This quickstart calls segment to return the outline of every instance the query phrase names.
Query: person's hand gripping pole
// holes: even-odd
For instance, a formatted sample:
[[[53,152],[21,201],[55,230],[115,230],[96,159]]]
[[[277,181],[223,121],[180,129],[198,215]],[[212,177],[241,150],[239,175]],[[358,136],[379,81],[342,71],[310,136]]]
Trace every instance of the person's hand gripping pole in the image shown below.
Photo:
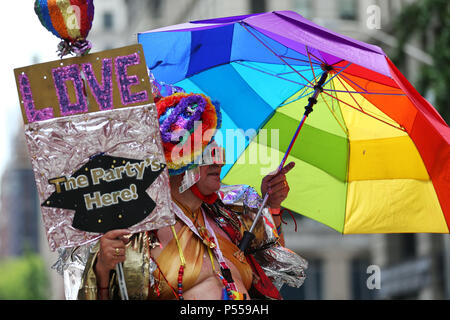
[[[275,197],[274,201],[273,201],[278,208],[281,203],[287,196],[289,189],[286,182],[286,174],[295,166],[295,162],[291,162],[283,167],[285,161],[283,161],[275,172],[268,175],[264,178],[262,184],[261,189],[264,194],[265,191],[265,196],[251,227],[250,227],[249,231],[245,231],[242,239],[238,247],[239,247],[240,251],[245,252],[256,235],[252,234],[256,224],[262,213],[262,211],[270,197]]]

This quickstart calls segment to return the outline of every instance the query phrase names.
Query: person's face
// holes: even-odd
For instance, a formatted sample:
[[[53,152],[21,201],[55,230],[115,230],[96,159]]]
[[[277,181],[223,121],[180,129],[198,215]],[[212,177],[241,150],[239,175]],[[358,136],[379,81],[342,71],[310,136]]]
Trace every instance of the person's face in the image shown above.
[[[221,164],[214,164],[212,165],[200,166],[200,179],[197,183],[198,188],[203,195],[209,195],[219,190],[221,182],[220,177],[221,169],[223,165]]]

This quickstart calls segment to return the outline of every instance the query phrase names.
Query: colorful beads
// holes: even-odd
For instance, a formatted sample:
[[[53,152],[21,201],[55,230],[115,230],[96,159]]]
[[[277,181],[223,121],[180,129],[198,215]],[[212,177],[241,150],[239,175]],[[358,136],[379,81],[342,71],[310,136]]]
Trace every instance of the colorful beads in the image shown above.
[[[233,294],[229,284],[225,278],[219,273],[217,271],[217,275],[222,282],[223,285],[226,292],[228,299],[226,300],[234,300]]]
[[[178,296],[179,300],[184,300],[183,295],[183,290],[182,283],[184,272],[184,267],[185,266],[181,265],[180,266],[178,274]]]

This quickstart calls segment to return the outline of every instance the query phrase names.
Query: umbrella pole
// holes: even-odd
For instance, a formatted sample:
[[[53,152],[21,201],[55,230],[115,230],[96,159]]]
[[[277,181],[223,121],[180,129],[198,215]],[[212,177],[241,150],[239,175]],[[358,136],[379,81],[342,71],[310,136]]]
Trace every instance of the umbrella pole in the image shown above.
[[[281,171],[294,144],[305,121],[309,114],[313,111],[313,107],[317,102],[317,98],[319,94],[323,91],[323,86],[331,68],[326,65],[324,71],[318,83],[314,87],[315,90],[312,96],[308,100],[308,104],[305,108],[304,114],[297,129],[281,162],[275,174]],[[244,232],[243,237],[241,241],[238,246],[241,252],[245,252],[248,248],[251,242],[255,237],[253,233],[254,228],[262,213],[262,211],[269,197],[269,193],[267,192],[264,197],[263,201],[254,220],[252,225],[249,230]]]
[[[116,271],[118,279],[118,283],[120,292],[122,299],[123,300],[129,300],[128,294],[127,291],[125,279],[123,269],[123,263],[118,263],[116,266]]]

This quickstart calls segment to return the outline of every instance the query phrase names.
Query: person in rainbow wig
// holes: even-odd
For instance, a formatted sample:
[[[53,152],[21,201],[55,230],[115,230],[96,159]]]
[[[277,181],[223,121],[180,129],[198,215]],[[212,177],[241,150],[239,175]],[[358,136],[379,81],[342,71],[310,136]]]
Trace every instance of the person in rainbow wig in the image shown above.
[[[254,231],[256,237],[247,252],[241,252],[238,247],[244,231],[248,230],[262,201],[255,190],[246,185],[224,186],[220,180],[221,169],[225,162],[225,152],[214,140],[214,135],[221,125],[221,114],[219,104],[203,94],[185,93],[178,89],[163,97],[157,91],[155,96],[162,142],[169,171],[173,210],[176,217],[175,225],[148,232],[129,235],[127,230],[113,230],[104,235],[88,259],[78,294],[78,299],[112,299],[120,297],[114,270],[116,263],[123,262],[129,299],[194,299],[207,300],[216,299],[231,300],[254,299],[282,299],[279,290],[282,285],[300,286],[305,278],[306,260],[282,246],[284,242],[281,232],[280,208],[289,191],[286,174],[294,165],[289,163],[279,174],[266,176],[262,181],[261,190],[263,194],[269,192],[268,207],[264,209]]]

